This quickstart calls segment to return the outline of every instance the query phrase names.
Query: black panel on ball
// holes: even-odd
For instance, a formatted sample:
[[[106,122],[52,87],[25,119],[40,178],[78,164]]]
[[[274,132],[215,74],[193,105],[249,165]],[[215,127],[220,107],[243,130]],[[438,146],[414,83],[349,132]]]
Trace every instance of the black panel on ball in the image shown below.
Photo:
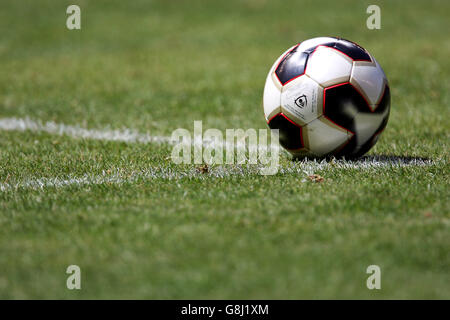
[[[275,72],[282,85],[299,76],[304,73],[308,57],[308,53],[302,52],[297,52],[298,46],[292,50],[284,57],[276,68]]]
[[[371,148],[375,143],[375,136],[379,134],[383,131],[387,124],[388,120],[388,114],[383,120],[383,121],[379,127],[371,137],[369,138],[367,142],[362,145],[357,152],[352,154],[351,156],[354,157],[359,157],[363,155],[371,149]]]
[[[389,113],[387,113],[382,122],[375,132],[373,136],[363,145],[357,151],[356,137],[356,133],[353,116],[355,112],[372,114],[372,113],[367,103],[359,92],[349,83],[335,86],[325,89],[325,97],[324,114],[329,120],[355,134],[343,148],[335,153],[335,157],[344,157],[351,158],[361,156],[369,150],[373,144],[375,135],[381,133],[387,124]],[[374,114],[384,113],[389,106],[390,102],[390,96],[389,87],[386,85],[385,91],[378,107],[373,113]]]
[[[336,39],[336,41],[332,41],[320,44],[309,48],[303,51],[309,54],[315,51],[318,46],[324,46],[336,49],[341,52],[350,57],[351,59],[359,61],[372,61],[369,55],[366,50],[357,44],[351,41],[340,38],[332,37]]]
[[[348,142],[347,144],[346,144],[339,150],[334,153],[334,157],[339,158],[345,157],[348,159],[355,157],[357,157],[353,155],[353,153],[357,146],[356,142],[356,138],[354,135]]]
[[[289,120],[284,115],[280,113],[275,116],[269,120],[268,124],[271,129],[279,129],[279,141],[282,146],[287,149],[291,150],[295,150],[303,148],[301,133],[301,127],[296,125]]]
[[[325,89],[325,98],[324,115],[333,122],[351,132],[355,132],[354,120],[352,115],[354,110],[358,112],[371,112],[366,102],[359,92],[349,83],[345,83],[345,84],[332,87]]]
[[[375,142],[375,136],[381,134],[385,128],[388,122],[389,116],[389,109],[388,111],[382,122],[375,132],[372,136],[373,137],[369,138],[367,142],[361,146],[359,150],[352,156],[357,157],[364,155],[374,144]],[[389,87],[386,85],[385,91],[380,103],[378,107],[375,111],[374,113],[383,113],[386,109],[390,107],[390,96]]]
[[[388,85],[386,85],[384,90],[383,95],[377,107],[374,112],[380,114],[385,112],[385,110],[390,108],[390,89]]]
[[[342,52],[351,58],[351,59],[359,61],[371,61],[370,55],[361,47],[355,43],[352,42],[344,39],[340,39],[335,43],[334,48]]]
[[[349,83],[344,83],[346,84],[339,85],[325,89],[325,95],[324,116],[339,126],[354,133],[356,133],[353,114],[354,116],[355,112],[371,112],[366,102],[359,92]],[[337,157],[350,157],[354,156],[353,153],[357,146],[356,143],[356,138],[355,136],[340,150],[334,155]]]

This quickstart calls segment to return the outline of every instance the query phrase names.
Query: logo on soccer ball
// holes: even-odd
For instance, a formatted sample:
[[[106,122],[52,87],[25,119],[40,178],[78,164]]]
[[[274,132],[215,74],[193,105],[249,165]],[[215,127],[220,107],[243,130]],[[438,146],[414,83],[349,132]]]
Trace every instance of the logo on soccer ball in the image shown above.
[[[307,99],[305,95],[302,95],[296,99],[295,100],[295,104],[300,108],[304,108],[307,104]]]

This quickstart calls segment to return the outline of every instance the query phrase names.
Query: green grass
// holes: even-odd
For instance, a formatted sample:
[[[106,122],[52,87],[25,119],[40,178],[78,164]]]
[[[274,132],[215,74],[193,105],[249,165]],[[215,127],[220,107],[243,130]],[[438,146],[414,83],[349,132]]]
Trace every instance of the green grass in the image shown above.
[[[219,178],[202,173],[181,179],[154,179],[36,189],[25,187],[0,191],[0,298],[263,298],[286,299],[311,298],[449,298],[450,283],[449,174],[449,100],[450,51],[448,1],[379,1],[382,12],[382,30],[374,31],[366,29],[366,7],[374,1],[196,1],[24,1],[2,0],[0,6],[0,118],[17,117],[97,128],[129,128],[166,136],[179,127],[193,130],[193,120],[203,120],[203,128],[265,128],[261,104],[266,72],[281,52],[298,41],[321,35],[338,35],[358,42],[376,57],[388,76],[392,92],[391,116],[386,130],[370,154],[431,159],[432,165],[362,169],[326,168],[315,171],[326,179],[321,183],[310,182],[304,173],[289,173],[266,177],[254,174],[234,175]],[[123,177],[150,168],[182,170],[168,160],[171,150],[167,145],[108,142],[29,132],[0,131],[0,183],[20,183],[39,178],[97,175],[120,170]],[[82,30],[70,31],[65,28],[66,6],[79,3],[82,11]],[[72,263],[82,267],[82,291],[66,289],[66,267]],[[382,289],[371,291],[366,288],[366,268],[373,263],[382,268]],[[290,166],[290,160],[283,155],[281,166]]]

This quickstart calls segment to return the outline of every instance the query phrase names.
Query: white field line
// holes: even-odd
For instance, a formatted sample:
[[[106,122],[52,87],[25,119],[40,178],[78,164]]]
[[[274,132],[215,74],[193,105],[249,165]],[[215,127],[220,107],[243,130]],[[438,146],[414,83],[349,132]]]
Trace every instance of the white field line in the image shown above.
[[[148,133],[141,133],[133,129],[125,128],[120,130],[100,129],[87,129],[80,126],[75,126],[58,123],[51,121],[44,122],[34,120],[27,118],[18,118],[12,117],[10,118],[0,118],[0,130],[7,131],[29,131],[38,133],[43,132],[50,134],[62,136],[68,136],[74,138],[131,143],[138,143],[147,144],[151,143],[170,144],[180,143],[179,141],[175,141],[169,136],[163,136],[151,135]],[[266,150],[267,146],[263,145],[247,145],[244,141],[240,140],[233,144],[231,148],[254,150],[257,148],[261,150]],[[191,145],[197,145],[201,144],[205,147],[215,143],[214,140],[198,139],[192,139]],[[225,147],[229,145],[226,141],[219,143]],[[280,146],[275,146],[278,150]]]
[[[21,181],[0,182],[0,191],[16,190],[21,188],[30,189],[41,189],[55,187],[130,183],[138,181],[148,181],[154,179],[176,180],[186,178],[198,178],[202,179],[214,177],[220,178],[232,175],[239,175],[243,176],[258,175],[261,167],[256,165],[221,165],[211,167],[208,173],[200,173],[194,168],[183,170],[167,168],[151,168],[140,171],[127,171],[123,169],[116,169],[114,173],[88,174],[80,176],[71,175],[54,177],[36,177]],[[73,126],[51,122],[36,121],[26,118],[0,118],[0,130],[9,131],[21,131],[44,132],[56,135],[65,135],[76,138],[110,141],[117,141],[129,143],[172,143],[171,137],[165,136],[153,136],[147,133],[140,133],[132,129],[112,130],[85,129],[79,126]],[[389,157],[378,156],[373,157],[369,156],[355,161],[338,160],[333,162],[310,160],[295,162],[279,167],[278,174],[300,174],[302,179],[318,170],[351,169],[360,169],[365,170],[383,167],[399,168],[409,166],[426,166],[434,163],[430,160],[415,158]],[[206,140],[205,144],[212,143]],[[256,147],[262,146],[250,146],[249,148]],[[241,146],[238,142],[237,147]]]
[[[162,136],[152,136],[147,133],[140,133],[134,130],[129,129],[115,130],[106,130],[88,129],[78,126],[74,126],[57,123],[52,121],[44,122],[32,120],[28,118],[0,118],[0,130],[9,131],[22,131],[43,132],[56,135],[64,135],[75,138],[111,141],[115,141],[131,143],[170,143],[172,137]]]
[[[76,176],[72,175],[57,177],[50,177],[33,178],[22,181],[11,183],[0,183],[0,191],[4,192],[22,189],[32,189],[37,190],[51,188],[58,188],[70,186],[80,186],[110,184],[119,185],[128,183],[147,182],[154,179],[171,180],[177,180],[189,178],[194,178],[202,180],[213,178],[223,178],[235,175],[244,176],[252,176],[259,175],[260,166],[256,165],[220,165],[216,166],[212,166],[207,173],[202,173],[193,167],[189,169],[179,170],[171,168],[150,168],[143,170],[130,172],[123,169],[117,169],[113,172],[106,172],[104,171],[100,174],[85,174],[81,176]],[[277,175],[290,174],[296,175],[300,182],[305,182],[307,176],[319,171],[326,176],[326,172],[337,169],[346,170],[352,169],[363,170],[373,170],[379,168],[401,168],[411,166],[428,166],[433,164],[431,160],[396,158],[394,157],[371,157],[356,161],[348,161],[340,160],[332,162],[309,160],[300,161],[291,163],[285,166],[280,166]]]

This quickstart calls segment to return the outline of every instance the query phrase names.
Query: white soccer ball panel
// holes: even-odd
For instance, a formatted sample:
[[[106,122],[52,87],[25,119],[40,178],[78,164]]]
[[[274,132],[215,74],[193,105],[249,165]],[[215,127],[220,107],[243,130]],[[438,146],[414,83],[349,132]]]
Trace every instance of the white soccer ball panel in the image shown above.
[[[341,146],[345,143],[351,138],[351,134],[345,130],[337,127],[324,117],[323,116],[306,125],[302,130],[307,130],[308,145],[308,149],[313,153],[318,156],[322,156],[327,154],[335,150]]]
[[[314,38],[301,42],[299,46],[298,51],[304,51],[311,48],[324,43],[335,42],[336,40],[335,38],[327,37],[316,37],[318,38]]]
[[[282,88],[281,99],[281,110],[291,119],[300,125],[306,124],[316,119],[322,114],[323,94],[323,88],[316,82],[307,76],[304,75],[290,82]]]
[[[386,82],[387,82],[386,77],[383,71],[377,62],[373,63],[361,62],[355,61],[354,64],[350,80],[350,83],[358,89],[364,96],[370,105],[371,109],[375,111],[376,106],[379,102],[383,94]]]
[[[267,77],[266,80],[263,97],[264,113],[266,121],[267,121],[276,114],[280,112],[280,103],[281,93],[279,89],[276,85],[272,76],[272,72],[270,72]]]
[[[326,87],[344,82],[348,82],[350,78],[353,62],[350,58],[336,50],[328,47],[319,46],[311,56],[309,57],[305,73],[322,86]]]

